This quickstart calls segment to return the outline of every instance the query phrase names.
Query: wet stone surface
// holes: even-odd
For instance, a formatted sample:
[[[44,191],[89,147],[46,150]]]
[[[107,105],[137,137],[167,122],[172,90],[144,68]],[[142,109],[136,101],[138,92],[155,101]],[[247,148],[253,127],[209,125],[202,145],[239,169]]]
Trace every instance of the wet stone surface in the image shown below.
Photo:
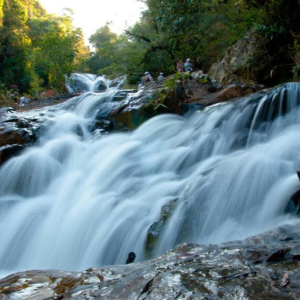
[[[300,263],[299,259],[300,251],[299,226],[291,228],[287,226],[271,232],[244,240],[218,245],[205,245],[183,244],[155,259],[143,262],[126,265],[112,266],[100,268],[91,268],[83,272],[68,272],[51,270],[41,271],[31,271],[14,274],[0,280],[0,299],[256,299],[300,299]]]

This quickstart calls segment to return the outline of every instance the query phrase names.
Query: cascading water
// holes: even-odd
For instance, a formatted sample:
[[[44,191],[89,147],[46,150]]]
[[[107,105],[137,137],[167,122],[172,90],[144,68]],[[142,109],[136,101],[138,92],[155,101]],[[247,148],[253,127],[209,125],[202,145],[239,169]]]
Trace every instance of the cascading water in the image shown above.
[[[108,88],[107,81],[104,76],[99,76],[92,74],[72,73],[70,77],[66,79],[66,86],[69,92],[72,93],[76,93],[80,88],[81,92],[84,92],[89,91],[94,92],[106,90]]]
[[[185,117],[170,114],[154,117],[132,132],[108,134],[97,139],[89,130],[90,123],[98,112],[113,104],[114,88],[103,93],[82,95],[52,109],[52,116],[47,130],[36,146],[28,149],[21,155],[9,160],[0,168],[0,230],[1,234],[0,255],[0,269],[2,273],[31,269],[49,269],[82,270],[90,267],[125,263],[129,251],[135,251],[138,261],[145,259],[145,250],[150,226],[161,220],[161,208],[173,202],[174,208],[161,227],[153,252],[154,257],[182,242],[215,243],[244,238],[287,223],[298,222],[297,216],[285,214],[285,208],[290,198],[300,188],[296,172],[300,159],[300,107],[300,87],[298,83],[289,83],[267,93],[258,94],[224,104],[214,106]]]

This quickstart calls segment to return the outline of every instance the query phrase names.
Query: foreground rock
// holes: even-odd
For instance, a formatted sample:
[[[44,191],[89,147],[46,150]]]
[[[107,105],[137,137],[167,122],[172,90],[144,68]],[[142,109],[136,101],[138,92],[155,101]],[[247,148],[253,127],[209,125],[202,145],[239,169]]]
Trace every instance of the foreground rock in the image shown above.
[[[184,244],[153,260],[127,265],[112,266],[101,268],[92,268],[83,272],[43,271],[31,271],[14,274],[0,280],[0,299],[251,299],[255,300],[260,299],[300,299],[300,293],[300,229],[298,224],[297,226],[289,226],[258,236],[241,241],[219,245],[212,245],[202,246],[191,244]]]

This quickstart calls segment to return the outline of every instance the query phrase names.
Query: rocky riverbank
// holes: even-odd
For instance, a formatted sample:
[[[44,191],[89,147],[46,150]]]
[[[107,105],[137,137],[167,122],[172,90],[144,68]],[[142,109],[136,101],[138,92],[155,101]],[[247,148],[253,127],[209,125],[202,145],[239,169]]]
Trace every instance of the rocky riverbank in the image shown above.
[[[218,245],[205,245],[183,244],[155,259],[143,262],[98,268],[94,267],[82,272],[71,272],[54,270],[36,271],[28,271],[14,274],[0,280],[0,299],[121,299],[158,299],[222,299],[226,300],[231,299],[267,300],[300,299],[300,239],[299,226],[286,226],[276,230],[244,240]]]
[[[92,266],[88,270],[75,272],[56,270],[34,270],[13,274],[0,280],[0,299],[139,299],[268,299],[299,299],[300,295],[299,281],[300,277],[299,265],[300,255],[300,226],[297,218],[299,202],[293,195],[291,201],[293,201],[292,209],[286,209],[285,214],[296,215],[294,219],[290,218],[290,224],[251,238],[218,245],[205,245],[183,244],[154,259],[127,265],[107,266]],[[20,113],[7,109],[1,113],[1,137],[2,149],[9,147],[17,153],[27,145],[32,145],[37,141],[44,124],[54,118],[57,111],[54,106],[47,109],[37,109]],[[107,112],[96,107],[92,108],[94,118],[87,128],[96,136],[97,130],[115,130],[115,124],[129,128],[136,125],[133,121],[136,113],[150,106],[152,111],[158,103],[149,98],[136,97],[136,93],[128,100],[131,90],[116,93],[111,101],[104,102]],[[228,90],[232,87],[222,88],[218,91],[209,92],[208,85],[198,95],[197,99],[192,100],[195,94],[189,95],[187,84],[200,85],[204,83],[188,81],[183,83],[189,98],[166,98],[171,103],[164,102],[164,109],[169,110],[190,105],[197,105],[213,94],[220,96],[222,91]],[[172,205],[177,203],[175,198],[169,205],[161,210],[161,219],[151,225],[149,233],[154,235],[164,226],[164,222],[172,211]],[[63,104],[64,111],[77,105],[81,98],[77,97]],[[83,133],[80,126],[74,126],[74,133],[81,138]],[[104,120],[112,123],[112,127],[103,128]],[[248,91],[242,86],[235,85],[237,91]],[[265,91],[266,98],[274,99],[275,91],[272,95]],[[208,101],[202,104],[204,107],[213,103]],[[146,242],[151,246],[152,241],[149,237]],[[242,187],[247,192],[247,184]],[[251,97],[252,105],[255,99]],[[246,99],[239,99],[239,103]],[[148,257],[153,257],[150,252]]]
[[[65,101],[68,99],[70,99],[72,97],[80,95],[76,93],[67,93],[65,94],[58,94],[54,96],[49,97],[45,97],[39,98],[32,100],[26,104],[22,106],[18,105],[16,109],[20,112],[41,108],[49,106],[56,105]]]
[[[154,116],[159,114],[172,113],[183,115],[187,112],[205,108],[207,106],[226,101],[253,93],[259,91],[262,87],[258,85],[249,86],[244,84],[232,84],[224,87],[217,82],[213,82],[207,79],[208,77],[201,71],[192,73],[188,78],[175,81],[174,89],[166,88],[160,84],[153,84],[148,86],[137,94],[137,90],[120,90],[115,94],[110,107],[105,108],[104,112],[101,110],[97,113],[94,124],[91,126],[91,130],[105,132],[116,130],[123,131],[135,129],[145,121]],[[0,165],[13,156],[18,154],[28,146],[33,145],[37,140],[40,134],[44,122],[49,119],[48,114],[42,110],[59,104],[76,96],[80,99],[81,94],[73,94],[67,93],[33,100],[21,107],[15,108],[2,108],[0,111]],[[167,80],[174,80],[174,75],[167,77]],[[31,110],[32,114],[28,114]],[[95,107],[95,110],[100,109]]]

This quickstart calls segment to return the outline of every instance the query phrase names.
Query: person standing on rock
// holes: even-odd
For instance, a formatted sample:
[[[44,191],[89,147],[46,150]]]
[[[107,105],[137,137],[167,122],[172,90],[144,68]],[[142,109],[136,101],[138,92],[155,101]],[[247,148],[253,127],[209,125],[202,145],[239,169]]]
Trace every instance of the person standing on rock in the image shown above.
[[[184,71],[182,59],[180,59],[177,63],[176,67],[177,71],[177,72],[182,73]]]
[[[193,66],[194,71],[202,70],[202,64],[200,58],[201,57],[197,57],[194,63],[194,68]]]
[[[148,82],[152,82],[153,80],[153,79],[149,72],[147,71],[146,70],[145,75],[146,79],[148,79]],[[146,81],[147,83],[147,80]]]
[[[158,83],[162,83],[164,79],[164,77],[162,71],[158,77],[157,76],[157,81]]]
[[[185,72],[189,72],[193,70],[193,69],[190,62],[190,58],[187,58],[186,62],[184,64],[184,70]]]

